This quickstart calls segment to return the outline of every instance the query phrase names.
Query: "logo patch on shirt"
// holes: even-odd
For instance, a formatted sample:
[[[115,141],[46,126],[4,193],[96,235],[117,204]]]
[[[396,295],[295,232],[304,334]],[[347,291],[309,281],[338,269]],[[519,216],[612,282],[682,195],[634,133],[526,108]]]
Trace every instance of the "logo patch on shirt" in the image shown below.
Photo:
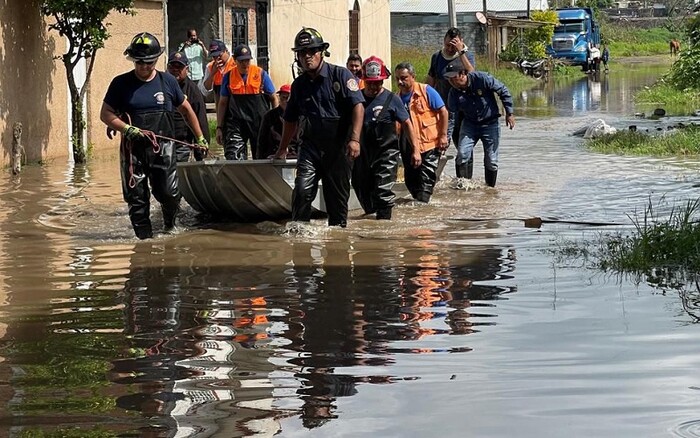
[[[348,89],[352,91],[357,91],[359,90],[359,86],[357,81],[353,78],[349,78],[346,84]]]
[[[482,96],[483,95],[483,91],[481,89],[477,89],[477,94],[478,96]]]
[[[372,109],[373,113],[373,121],[376,121],[383,108],[382,104],[381,106],[377,106]]]
[[[334,82],[333,84],[333,88],[336,93],[339,92],[340,92],[341,86],[339,82]]]
[[[165,97],[163,92],[158,92],[154,94],[154,98],[156,99],[157,104],[161,105],[165,103]]]

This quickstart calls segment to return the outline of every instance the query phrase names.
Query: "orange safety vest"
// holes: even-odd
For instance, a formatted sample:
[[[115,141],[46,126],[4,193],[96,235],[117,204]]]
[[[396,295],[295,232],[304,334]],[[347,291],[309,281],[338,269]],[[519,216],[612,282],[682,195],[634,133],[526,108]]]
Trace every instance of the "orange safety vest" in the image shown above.
[[[438,124],[438,112],[431,110],[427,96],[427,85],[416,82],[413,89],[408,108],[412,127],[420,144],[419,147],[421,153],[431,150],[438,146],[439,139]]]
[[[213,76],[213,85],[219,86],[222,84],[223,76],[230,71],[235,68],[235,61],[231,55],[224,65],[223,72],[219,69],[214,67],[214,61],[211,61],[206,67],[212,72]]]
[[[232,69],[229,74],[229,90],[231,95],[250,94],[260,94],[262,91],[263,69],[254,65],[250,64],[245,82],[237,68]]]

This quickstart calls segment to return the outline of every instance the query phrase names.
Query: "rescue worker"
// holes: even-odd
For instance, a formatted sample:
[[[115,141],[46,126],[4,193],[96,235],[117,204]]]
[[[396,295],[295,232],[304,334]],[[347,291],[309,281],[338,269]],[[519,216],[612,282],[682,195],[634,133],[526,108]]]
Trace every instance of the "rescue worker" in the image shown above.
[[[248,156],[247,145],[250,141],[251,155],[254,159],[262,158],[257,151],[257,141],[258,133],[263,116],[273,107],[279,105],[274,85],[267,72],[256,65],[251,65],[252,54],[248,45],[239,45],[234,50],[235,67],[223,76],[222,85],[217,110],[217,124],[216,133],[217,141],[224,146],[225,159],[230,160],[246,160]]]
[[[352,185],[366,215],[376,213],[376,220],[391,220],[395,197],[392,189],[396,180],[399,157],[399,139],[397,128],[400,125],[412,144],[417,144],[409,115],[400,98],[389,90],[383,87],[384,80],[389,77],[390,73],[381,59],[373,55],[365,60],[362,66],[362,76],[365,80],[364,97],[364,115],[361,140],[361,155],[353,162]],[[413,166],[420,165],[421,155],[416,151],[413,157]]]
[[[442,72],[448,63],[458,58],[463,64],[466,71],[475,71],[476,63],[473,53],[468,51],[468,47],[463,40],[461,32],[457,27],[451,27],[446,33],[443,40],[443,48],[432,55],[427,78],[426,83],[436,89],[442,98],[443,102],[447,103],[449,92],[451,87],[447,79],[442,76]],[[456,147],[459,135],[458,131],[461,121],[455,120],[455,114],[449,111],[448,129],[448,139],[451,139]],[[467,177],[466,175],[456,175],[459,177]],[[471,178],[471,173],[468,177]]]
[[[288,84],[283,84],[277,92],[279,103],[278,107],[272,109],[265,114],[261,123],[258,138],[258,151],[261,158],[272,158],[276,153],[281,143],[283,126],[283,117],[291,91],[291,86]],[[300,141],[298,132],[290,142],[289,148],[290,150],[288,156],[292,156],[296,157]]]
[[[415,78],[415,70],[412,64],[407,62],[402,62],[395,67],[395,75],[399,90],[399,96],[408,111],[413,129],[415,141],[410,138],[404,130],[401,134],[401,153],[404,166],[404,177],[406,185],[413,198],[419,201],[427,203],[432,195],[434,186],[437,180],[437,169],[439,158],[449,145],[447,130],[448,126],[448,111],[440,95],[432,86],[417,82]]]
[[[310,221],[313,201],[317,193],[319,180],[323,180],[323,192],[330,226],[346,227],[350,189],[351,163],[360,153],[360,136],[363,118],[363,97],[355,77],[345,68],[324,62],[324,56],[329,56],[327,43],[318,31],[312,28],[302,28],[295,37],[293,52],[304,73],[295,79],[292,85],[290,99],[285,110],[282,140],[275,158],[287,157],[289,143],[298,128],[302,129],[302,141],[297,160],[295,185],[292,200],[292,220],[297,221]]]
[[[197,85],[189,76],[189,59],[184,51],[178,51],[170,54],[168,60],[168,72],[175,77],[186,99],[189,103],[197,117],[200,129],[208,143],[210,135],[208,121],[204,99]],[[191,148],[186,144],[194,144],[196,140],[192,131],[187,124],[183,116],[177,111],[173,111],[174,129],[173,138],[183,143],[176,143],[176,157],[178,162],[187,162],[192,154],[197,161],[201,161],[205,156],[206,149],[196,148]]]
[[[203,84],[205,90],[209,91],[214,90],[216,108],[218,108],[219,96],[224,75],[235,67],[235,61],[231,56],[224,42],[220,40],[213,40],[209,47],[210,56],[214,59],[207,64]]]
[[[364,83],[362,79],[362,67],[363,61],[360,55],[356,53],[351,53],[346,61],[346,68],[357,78],[359,87],[362,90],[364,87]]]
[[[486,72],[467,72],[461,62],[455,60],[446,66],[443,74],[450,82],[453,88],[449,95],[448,107],[454,112],[458,112],[462,119],[456,162],[458,168],[466,166],[468,161],[473,160],[473,150],[477,141],[481,140],[484,150],[485,181],[488,186],[492,187],[496,185],[498,169],[498,152],[500,133],[500,127],[498,120],[501,115],[495,95],[498,95],[506,114],[505,123],[512,130],[515,125],[512,97],[507,87],[502,83]]]
[[[173,76],[155,70],[155,64],[163,51],[155,35],[146,32],[135,35],[124,53],[134,64],[134,70],[115,77],[110,84],[104,99],[99,117],[108,127],[122,134],[120,153],[122,186],[124,198],[129,207],[129,214],[136,236],[142,240],[153,236],[150,214],[150,188],[161,205],[166,232],[174,227],[180,199],[173,140],[165,137],[172,137],[174,131],[172,109],[177,108],[194,132],[200,146],[207,147],[207,142],[201,130],[196,116]]]

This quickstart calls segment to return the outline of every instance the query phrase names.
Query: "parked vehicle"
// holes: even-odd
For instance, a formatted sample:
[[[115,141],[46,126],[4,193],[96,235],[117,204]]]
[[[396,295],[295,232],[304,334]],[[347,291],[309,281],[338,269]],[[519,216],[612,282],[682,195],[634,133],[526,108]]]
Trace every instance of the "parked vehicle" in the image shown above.
[[[547,63],[547,59],[541,59],[533,61],[528,61],[522,58],[518,58],[510,63],[515,64],[523,74],[531,76],[537,79],[547,76],[548,67]]]
[[[559,21],[559,25],[555,27],[551,45],[547,47],[547,53],[554,57],[565,61],[569,64],[582,66],[584,69],[588,69],[589,55],[589,47],[600,44],[600,28],[594,17],[593,11],[589,8],[565,8],[556,10]]]

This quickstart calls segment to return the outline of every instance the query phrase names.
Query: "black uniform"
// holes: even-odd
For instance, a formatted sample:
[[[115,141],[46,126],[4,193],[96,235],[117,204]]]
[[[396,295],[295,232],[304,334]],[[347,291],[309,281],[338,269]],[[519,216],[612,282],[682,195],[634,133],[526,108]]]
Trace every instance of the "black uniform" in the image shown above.
[[[128,141],[123,137],[120,153],[122,185],[124,200],[129,204],[129,215],[136,235],[140,238],[152,237],[152,228],[150,218],[150,197],[149,180],[155,197],[161,204],[166,229],[173,227],[180,200],[177,175],[174,143],[170,140],[159,139],[155,146],[145,137],[132,142]],[[128,117],[127,123],[162,136],[172,137],[174,130],[172,108],[179,107],[184,101],[184,96],[175,78],[168,74],[157,72],[155,78],[147,82],[142,81],[131,71],[115,77],[108,88],[104,102],[124,117]]]
[[[399,97],[386,89],[378,96],[364,103],[365,110],[361,141],[361,153],[354,163],[352,175],[352,185],[363,209],[368,214],[377,212],[377,219],[391,219],[391,209],[394,205],[395,195],[392,189],[395,183],[399,157],[399,139],[397,131],[397,124],[405,122],[409,117],[408,113]]]
[[[184,81],[179,84],[184,95],[190,104],[199,122],[200,128],[208,144],[210,142],[210,138],[206,108],[205,102],[203,96],[196,83],[187,76]],[[173,111],[174,123],[174,133],[173,138],[189,144],[197,144],[196,139],[194,134],[187,124],[183,116],[176,110]],[[187,145],[176,144],[176,156],[178,162],[187,162],[190,154],[190,149]],[[195,148],[194,151],[194,156],[197,161],[201,161],[205,156],[204,150]]]
[[[346,153],[346,147],[352,124],[352,111],[355,106],[364,101],[355,77],[345,68],[323,62],[317,77],[313,78],[307,74],[297,77],[292,84],[290,98],[283,118],[290,123],[299,122],[299,127],[302,131],[300,148],[297,161],[297,172],[292,202],[292,219],[296,221],[310,221],[313,201],[317,193],[319,180],[323,179],[323,193],[328,215],[328,225],[346,227],[350,186],[351,162]]]

